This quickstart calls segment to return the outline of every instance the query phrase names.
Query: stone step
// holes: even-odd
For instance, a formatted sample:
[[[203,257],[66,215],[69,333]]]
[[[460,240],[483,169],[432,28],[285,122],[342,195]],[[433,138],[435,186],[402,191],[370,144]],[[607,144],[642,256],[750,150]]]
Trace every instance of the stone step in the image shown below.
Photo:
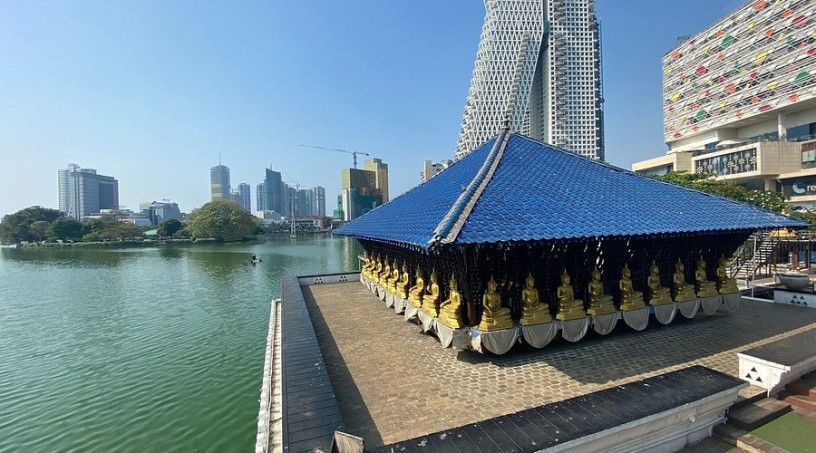
[[[686,447],[678,453],[742,453],[748,451],[739,448],[734,445],[723,440],[717,437],[709,437]]]
[[[731,446],[730,450],[723,450],[732,453],[741,452],[760,453],[785,453],[785,450],[780,449],[768,443],[761,439],[750,434],[746,431],[730,424],[724,424],[713,427],[713,436],[717,437]]]
[[[804,395],[814,399],[816,399],[816,376],[811,374],[804,377],[787,385],[785,388],[786,393],[790,395]]]
[[[783,402],[773,398],[765,398],[760,401],[743,406],[729,412],[728,417],[728,423],[745,430],[750,431],[771,421],[791,411],[790,403]]]
[[[722,424],[714,427],[713,430],[713,435],[722,440],[728,443],[733,446],[736,446],[739,438],[749,433],[745,430],[729,424]]]
[[[808,396],[800,395],[790,395],[783,400],[788,403],[813,412],[816,412],[816,399],[812,398]]]

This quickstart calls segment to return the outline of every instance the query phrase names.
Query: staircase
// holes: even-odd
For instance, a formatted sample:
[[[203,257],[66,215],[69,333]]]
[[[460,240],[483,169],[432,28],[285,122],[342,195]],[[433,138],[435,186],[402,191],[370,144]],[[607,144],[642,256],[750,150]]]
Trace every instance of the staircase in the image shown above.
[[[780,396],[787,403],[791,404],[795,412],[799,413],[803,411],[810,412],[815,419],[816,417],[816,371],[799,379],[787,385],[784,391]]]
[[[777,245],[777,238],[771,236],[770,232],[753,233],[746,243],[737,250],[736,257],[732,262],[729,274],[733,277],[739,280],[754,280],[759,270],[764,266],[769,266],[774,252]],[[747,244],[752,244],[754,253],[748,258],[742,258]]]

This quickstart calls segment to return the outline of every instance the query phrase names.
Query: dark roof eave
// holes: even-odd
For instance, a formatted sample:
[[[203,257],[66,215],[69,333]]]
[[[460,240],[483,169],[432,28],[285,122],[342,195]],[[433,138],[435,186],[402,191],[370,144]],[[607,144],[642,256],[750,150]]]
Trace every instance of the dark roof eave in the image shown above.
[[[776,225],[772,226],[758,226],[722,229],[696,230],[686,230],[659,232],[642,234],[619,234],[596,236],[582,236],[536,237],[519,240],[511,239],[500,241],[471,242],[458,240],[452,243],[441,243],[421,244],[378,237],[348,235],[364,241],[377,242],[390,245],[413,249],[420,249],[428,252],[454,246],[465,246],[511,244],[518,244],[553,241],[560,242],[571,242],[591,240],[623,240],[637,238],[665,238],[684,237],[697,234],[711,235],[743,233],[764,230],[777,229],[781,226]],[[809,226],[805,224],[803,225],[790,226],[787,228],[800,229]]]

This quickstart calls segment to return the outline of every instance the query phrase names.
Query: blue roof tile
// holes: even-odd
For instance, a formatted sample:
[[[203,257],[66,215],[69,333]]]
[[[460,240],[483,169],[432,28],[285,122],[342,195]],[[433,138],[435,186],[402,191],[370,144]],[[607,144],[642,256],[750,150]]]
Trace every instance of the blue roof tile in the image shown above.
[[[651,178],[594,161],[517,134],[502,133],[437,176],[335,231],[336,234],[427,247],[438,241],[463,244],[597,237],[679,234],[683,233],[807,226],[803,222],[746,204]],[[504,148],[496,163],[493,159],[504,142]],[[458,221],[460,228],[446,229]],[[492,163],[494,174],[485,173]]]

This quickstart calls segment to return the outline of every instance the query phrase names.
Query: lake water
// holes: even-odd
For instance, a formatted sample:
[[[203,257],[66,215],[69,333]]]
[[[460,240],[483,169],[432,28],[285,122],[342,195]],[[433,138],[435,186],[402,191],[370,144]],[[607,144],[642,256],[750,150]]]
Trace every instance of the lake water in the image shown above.
[[[271,299],[279,297],[280,276],[337,272],[357,269],[358,244],[350,238],[309,238],[269,240],[252,244],[113,249],[0,249],[0,451],[249,451],[253,448]],[[264,261],[254,266],[248,262],[253,253]]]

